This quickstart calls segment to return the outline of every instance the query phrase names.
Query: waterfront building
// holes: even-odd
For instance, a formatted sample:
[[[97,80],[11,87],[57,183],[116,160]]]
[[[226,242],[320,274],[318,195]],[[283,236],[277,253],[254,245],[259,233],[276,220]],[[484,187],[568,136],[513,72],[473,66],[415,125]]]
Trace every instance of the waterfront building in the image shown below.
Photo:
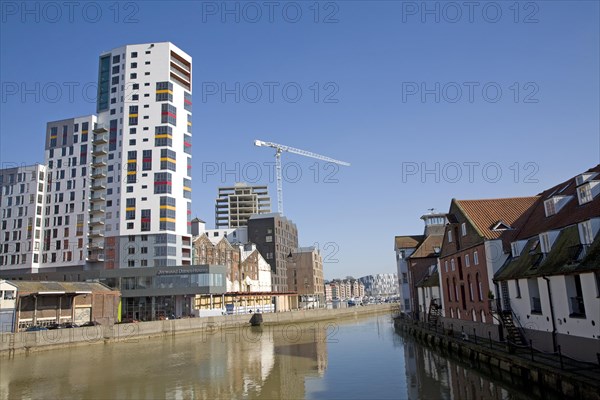
[[[441,292],[439,282],[439,274],[437,265],[432,265],[425,276],[415,285],[418,296],[418,304],[420,319],[424,321],[435,322],[437,320],[439,313],[438,311],[442,304],[441,301]]]
[[[103,244],[107,250],[104,255],[104,267],[108,269],[144,267],[152,266],[159,267],[191,264],[191,196],[192,58],[170,42],[124,45],[101,54],[99,60],[99,79],[97,104],[98,122],[94,130],[95,138],[108,140],[105,151],[94,156],[92,166],[107,174],[106,186],[91,192],[95,207],[105,210],[103,217],[103,230],[91,231],[92,235],[104,235]]]
[[[439,256],[445,228],[447,221],[446,214],[432,213],[421,216],[425,226],[423,235],[395,236],[395,247],[398,275],[400,294],[400,308],[404,313],[411,314],[417,319],[422,311],[418,305],[420,305],[416,284],[424,279],[428,274],[432,266],[437,264],[437,260]]]
[[[288,264],[290,262],[294,252],[298,249],[298,232],[295,224],[290,220],[278,213],[270,213],[268,214],[256,214],[251,216],[248,220],[248,239],[250,243],[255,243],[260,253],[271,266],[273,291],[280,292],[288,292],[288,280],[287,276]]]
[[[31,326],[40,326],[45,327],[56,324],[72,323],[79,325],[89,322],[97,322],[103,325],[109,325],[118,322],[118,313],[120,298],[120,292],[99,283],[78,282],[26,281],[19,280],[11,281],[0,280],[0,287],[3,294],[0,304],[0,313],[4,317],[11,316],[10,322],[11,332],[23,331]]]
[[[495,338],[499,338],[498,320],[492,317],[488,299],[493,293],[492,278],[508,257],[509,242],[508,235],[523,223],[538,198],[538,196],[527,197],[475,200],[452,200],[448,215],[449,223],[446,225],[439,263],[440,284],[443,295],[442,299],[444,322],[469,333],[475,328],[480,336],[487,337],[489,333]]]
[[[365,294],[372,297],[386,297],[399,295],[399,283],[397,274],[385,273],[387,274],[378,274],[370,275],[359,278],[359,280],[363,283]]]
[[[105,176],[99,177],[97,172],[100,168],[94,163],[107,154],[107,147],[103,144],[96,144],[92,131],[96,123],[96,116],[90,115],[46,123],[45,160],[47,171],[47,179],[44,205],[43,236],[40,271],[55,271],[62,268],[77,270],[102,267],[104,249],[102,239],[104,223],[103,213],[99,211],[97,201],[105,195],[106,181]],[[99,169],[92,169],[95,164]]]
[[[270,213],[270,199],[267,186],[250,186],[245,183],[237,183],[232,187],[220,187],[218,190],[218,195],[215,206],[215,226],[217,229],[222,228],[234,228],[246,226],[251,215],[256,214],[263,214]]]
[[[323,275],[323,264],[320,252],[316,247],[302,247],[294,252],[288,265],[287,277],[288,281],[288,289],[297,293],[300,308],[318,308],[325,304],[325,299]]]
[[[42,165],[18,166],[11,167],[0,170],[0,207],[1,211],[0,250],[0,273],[11,271],[26,273],[35,272],[39,269],[42,259],[42,235],[44,231],[44,211],[46,184],[46,167]],[[58,228],[55,233],[58,235]]]
[[[581,360],[596,362],[600,347],[600,234],[600,165],[550,188],[540,194],[525,222],[511,237],[509,257],[493,279],[497,284],[496,297],[498,301],[492,304],[503,321],[519,327],[526,341],[532,340],[534,346],[544,351],[555,352],[560,345],[562,353]],[[508,330],[504,335],[516,341]]]

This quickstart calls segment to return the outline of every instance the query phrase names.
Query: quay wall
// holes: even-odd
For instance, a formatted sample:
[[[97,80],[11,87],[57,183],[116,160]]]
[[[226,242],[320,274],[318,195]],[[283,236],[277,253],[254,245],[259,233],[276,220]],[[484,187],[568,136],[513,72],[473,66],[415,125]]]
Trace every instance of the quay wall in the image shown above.
[[[206,317],[119,324],[112,325],[38,331],[32,332],[0,333],[0,357],[11,357],[17,354],[28,354],[38,351],[58,349],[93,344],[107,344],[118,342],[136,341],[143,338],[173,336],[182,333],[203,332],[207,334],[213,334],[221,330],[250,327],[251,314]],[[262,314],[263,326],[273,326],[289,324],[355,318],[361,316],[387,313],[391,316],[393,312],[397,311],[397,304],[385,304],[333,309],[298,310],[285,312]]]
[[[600,400],[600,369],[598,373],[596,378],[579,374],[577,370],[566,370],[559,367],[517,356],[509,352],[490,348],[485,340],[479,344],[449,336],[442,332],[438,333],[411,323],[404,323],[396,318],[395,323],[396,329],[415,338],[419,343],[438,350],[443,353],[450,355],[473,364],[477,364],[480,368],[500,373],[525,382],[530,382],[539,386],[549,388],[554,391],[569,399]]]

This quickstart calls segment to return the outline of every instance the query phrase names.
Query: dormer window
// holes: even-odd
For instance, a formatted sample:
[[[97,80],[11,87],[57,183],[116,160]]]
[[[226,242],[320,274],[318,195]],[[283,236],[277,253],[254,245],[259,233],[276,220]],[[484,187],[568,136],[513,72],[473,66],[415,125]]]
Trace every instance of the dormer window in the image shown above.
[[[549,217],[558,213],[571,198],[573,196],[562,196],[556,195],[544,201],[545,213],[546,217]]]
[[[580,205],[583,204],[587,203],[593,200],[593,197],[591,187],[588,183],[584,185],[577,188],[578,199]]]
[[[598,174],[596,173],[588,172],[586,173],[580,174],[580,175],[576,177],[576,182],[577,186],[579,186],[591,180],[597,176]]]
[[[511,247],[512,257],[518,257],[520,254],[519,246],[517,242],[513,242],[512,244],[511,242]]]
[[[501,220],[497,222],[491,227],[492,232],[493,231],[501,231],[510,230],[512,229],[509,224],[505,223],[505,222]]]

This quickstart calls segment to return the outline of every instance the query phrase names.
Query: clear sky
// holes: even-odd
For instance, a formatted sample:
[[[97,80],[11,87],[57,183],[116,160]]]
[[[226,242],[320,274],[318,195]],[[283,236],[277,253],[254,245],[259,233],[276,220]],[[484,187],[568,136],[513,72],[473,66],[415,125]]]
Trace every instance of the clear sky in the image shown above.
[[[275,181],[270,175],[273,150],[253,147],[253,139],[271,141],[323,154],[353,164],[339,169],[294,154],[284,154],[284,186],[285,214],[298,225],[301,246],[317,244],[323,251],[326,278],[395,271],[394,235],[423,233],[420,217],[430,208],[446,212],[452,198],[466,199],[533,195],[600,162],[599,112],[599,5],[598,1],[478,2],[405,2],[400,1],[274,2],[32,2],[2,2],[0,29],[0,139],[1,164],[42,162],[45,122],[94,113],[98,54],[124,44],[171,41],[193,57],[193,213],[213,225],[216,188],[243,179],[270,185],[272,204],[276,205]]]

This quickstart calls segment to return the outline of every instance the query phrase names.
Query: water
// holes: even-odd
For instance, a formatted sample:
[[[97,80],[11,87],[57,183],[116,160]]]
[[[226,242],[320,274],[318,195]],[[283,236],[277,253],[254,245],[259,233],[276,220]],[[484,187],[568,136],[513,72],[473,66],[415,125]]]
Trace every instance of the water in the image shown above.
[[[113,398],[136,399],[140,398],[213,399],[388,399],[529,399],[537,396],[455,361],[449,360],[395,332],[389,316],[381,315],[339,322],[306,323],[275,327],[218,330],[212,333],[185,334],[166,338],[141,339],[134,342],[94,345],[46,352],[0,360],[0,398],[67,399],[71,398],[102,399]]]

